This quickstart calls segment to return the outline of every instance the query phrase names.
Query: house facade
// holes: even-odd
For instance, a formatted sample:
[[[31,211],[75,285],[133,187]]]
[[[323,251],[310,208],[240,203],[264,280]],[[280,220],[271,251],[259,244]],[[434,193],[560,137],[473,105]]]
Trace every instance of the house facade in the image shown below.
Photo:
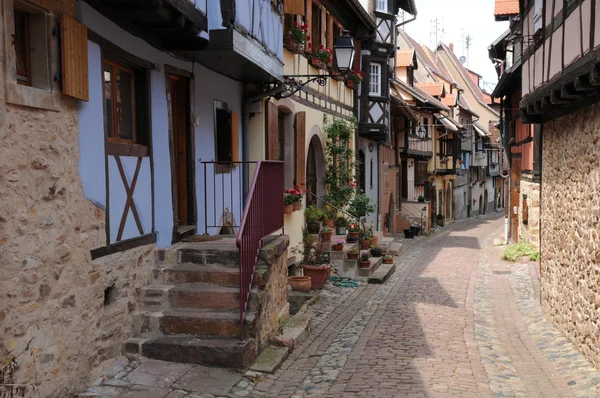
[[[600,210],[597,190],[600,172],[598,165],[599,115],[599,61],[596,49],[600,46],[598,21],[593,18],[600,10],[600,4],[589,1],[519,1],[520,18],[523,23],[521,40],[523,49],[520,110],[523,123],[539,125],[541,140],[541,209],[540,226],[541,272],[541,301],[544,310],[587,359],[596,366],[600,366],[600,355],[597,349],[600,324],[597,317],[598,286],[596,273],[598,254],[598,231],[596,223],[597,215]]]
[[[250,99],[267,96],[262,86],[283,82],[282,9],[262,1],[131,2],[95,1],[8,1],[2,2],[2,54],[6,68],[2,73],[0,132],[3,155],[2,173],[9,176],[2,189],[3,209],[21,216],[1,215],[2,274],[0,314],[6,332],[0,339],[0,357],[8,358],[33,349],[38,361],[28,353],[19,357],[18,381],[28,383],[43,375],[46,396],[63,396],[84,382],[92,367],[118,355],[144,315],[139,311],[141,299],[170,246],[188,235],[232,235],[239,231],[256,163],[250,160]],[[273,319],[286,311],[281,302],[270,310]],[[233,314],[232,325],[239,323],[239,314]]]

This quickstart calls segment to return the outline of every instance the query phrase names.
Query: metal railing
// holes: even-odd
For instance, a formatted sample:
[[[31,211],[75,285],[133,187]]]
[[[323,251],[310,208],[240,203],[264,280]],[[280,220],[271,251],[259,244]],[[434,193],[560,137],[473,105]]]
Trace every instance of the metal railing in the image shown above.
[[[244,210],[242,220],[236,238],[236,243],[240,253],[240,287],[240,338],[243,342],[245,335],[244,320],[247,308],[256,265],[263,238],[283,228],[284,224],[283,199],[284,185],[284,164],[280,161],[258,161]]]
[[[242,168],[257,164],[257,161],[233,162],[226,162],[208,161],[206,162],[200,162],[203,167],[203,172],[202,176],[204,184],[204,214],[205,234],[216,233],[220,233],[217,230],[209,231],[209,229],[229,228],[234,232],[238,227],[243,215],[244,205],[244,198],[242,192],[243,188],[243,175]]]

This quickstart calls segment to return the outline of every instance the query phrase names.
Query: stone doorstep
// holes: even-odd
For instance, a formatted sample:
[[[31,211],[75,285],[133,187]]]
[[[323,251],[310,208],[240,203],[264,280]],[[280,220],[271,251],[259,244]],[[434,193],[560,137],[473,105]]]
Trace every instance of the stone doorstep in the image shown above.
[[[271,341],[275,346],[285,346],[291,349],[298,346],[306,339],[312,328],[312,316],[305,313],[299,314],[290,318],[284,327],[282,334],[272,338]]]
[[[226,337],[235,337],[239,336],[239,311],[221,311],[189,309],[173,309],[164,311],[150,312],[142,311],[134,314],[134,333],[137,337],[154,338],[167,335],[177,335],[181,334]],[[250,334],[253,332],[257,315],[255,311],[251,311],[246,314],[244,322],[247,330]]]
[[[383,264],[369,277],[367,282],[373,284],[382,284],[389,279],[394,272],[395,272],[396,264]]]
[[[272,374],[279,368],[289,353],[291,349],[285,346],[279,347],[268,346],[264,349],[248,369],[259,372]]]
[[[161,269],[159,278],[157,278],[158,282],[168,285],[174,285],[184,283],[202,283],[213,284],[221,286],[234,287],[239,286],[239,268],[224,267],[219,265],[215,265],[209,264],[205,265],[201,265],[190,263],[182,264],[168,266]]]
[[[130,357],[137,357],[141,355],[148,358],[171,362],[226,367],[237,369],[246,369],[256,358],[258,345],[254,337],[242,342],[237,338],[219,338],[188,336],[163,336],[155,339],[131,339],[126,342],[124,348],[125,354]]]

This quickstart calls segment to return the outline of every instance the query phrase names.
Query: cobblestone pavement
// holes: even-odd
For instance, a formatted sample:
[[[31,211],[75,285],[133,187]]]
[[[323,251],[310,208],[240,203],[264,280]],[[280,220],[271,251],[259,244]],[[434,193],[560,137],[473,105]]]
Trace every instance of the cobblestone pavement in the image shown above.
[[[500,260],[501,247],[493,247],[491,243],[503,231],[503,219],[497,216],[460,222],[439,231],[431,237],[406,241],[394,275],[383,285],[362,284],[356,288],[337,288],[330,285],[322,292],[320,301],[308,309],[313,316],[313,330],[305,341],[295,349],[272,376],[249,371],[244,374],[225,370],[214,371],[206,368],[148,360],[136,369],[137,363],[121,364],[127,368],[108,380],[103,379],[95,389],[111,388],[118,392],[123,382],[146,391],[139,395],[120,395],[124,397],[269,397],[500,397],[600,397],[600,374],[547,319],[540,308],[535,264],[514,264]],[[234,387],[225,391],[201,384],[199,374],[210,374],[215,381],[225,379]],[[157,395],[147,395],[156,388]]]

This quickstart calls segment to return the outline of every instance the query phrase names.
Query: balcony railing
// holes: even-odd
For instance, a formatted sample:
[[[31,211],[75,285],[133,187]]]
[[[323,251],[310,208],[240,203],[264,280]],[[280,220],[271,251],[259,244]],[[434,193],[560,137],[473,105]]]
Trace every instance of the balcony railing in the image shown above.
[[[236,237],[236,243],[240,253],[240,340],[245,340],[244,318],[248,303],[257,261],[262,242],[265,237],[283,228],[284,224],[283,202],[284,182],[284,164],[280,161],[259,161],[254,174],[240,227]]]
[[[400,145],[401,151],[408,154],[417,155],[428,156],[432,156],[433,152],[433,143],[431,139],[427,139],[423,140],[409,135],[408,140],[408,147],[405,146],[405,142],[401,139]]]
[[[421,196],[425,200],[429,200],[429,186],[427,177],[422,179],[415,180],[408,180],[406,186],[403,186],[402,193],[402,201],[418,201]]]

